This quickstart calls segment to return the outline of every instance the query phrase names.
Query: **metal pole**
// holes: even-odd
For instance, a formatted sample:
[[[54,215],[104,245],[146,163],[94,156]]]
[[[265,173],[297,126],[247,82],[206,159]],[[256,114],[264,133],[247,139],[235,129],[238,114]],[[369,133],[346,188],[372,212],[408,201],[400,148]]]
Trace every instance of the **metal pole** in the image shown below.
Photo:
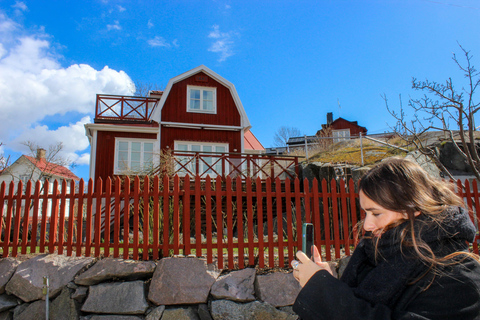
[[[47,295],[45,300],[46,306],[45,311],[46,309],[45,319],[48,320],[49,318],[49,280],[48,276],[44,276],[43,279],[43,294]]]
[[[364,165],[364,160],[363,147],[362,132],[360,132],[360,138],[361,154],[361,163],[363,167]]]

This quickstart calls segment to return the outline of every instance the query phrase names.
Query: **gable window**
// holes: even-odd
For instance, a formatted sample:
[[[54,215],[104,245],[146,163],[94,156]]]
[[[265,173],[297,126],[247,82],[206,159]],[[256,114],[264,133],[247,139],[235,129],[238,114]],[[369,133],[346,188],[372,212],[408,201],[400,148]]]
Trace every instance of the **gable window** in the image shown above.
[[[187,93],[187,112],[212,113],[216,113],[216,88],[206,87],[188,86]]]
[[[339,130],[333,130],[332,133],[334,139],[333,140],[334,143],[350,139],[350,129],[343,129]]]
[[[207,175],[214,177],[223,173],[228,174],[228,172],[224,172],[227,168],[224,169],[222,160],[219,156],[220,154],[228,152],[228,144],[212,143],[203,143],[180,141],[175,141],[175,149],[180,154],[183,150],[186,153],[178,156],[175,171],[182,175],[188,174],[191,175],[199,175],[204,178]],[[197,153],[198,161],[195,157],[195,153]]]
[[[130,173],[145,173],[153,168],[154,142],[144,141],[137,139],[120,139],[116,138],[115,157],[115,174]]]

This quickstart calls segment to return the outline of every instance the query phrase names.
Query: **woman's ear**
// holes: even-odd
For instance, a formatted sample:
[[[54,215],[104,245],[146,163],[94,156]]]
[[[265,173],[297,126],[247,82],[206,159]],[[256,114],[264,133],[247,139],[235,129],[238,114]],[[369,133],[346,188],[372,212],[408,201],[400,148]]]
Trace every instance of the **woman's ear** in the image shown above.
[[[416,211],[415,213],[414,211],[414,216],[416,217],[420,215],[422,213],[420,211]]]

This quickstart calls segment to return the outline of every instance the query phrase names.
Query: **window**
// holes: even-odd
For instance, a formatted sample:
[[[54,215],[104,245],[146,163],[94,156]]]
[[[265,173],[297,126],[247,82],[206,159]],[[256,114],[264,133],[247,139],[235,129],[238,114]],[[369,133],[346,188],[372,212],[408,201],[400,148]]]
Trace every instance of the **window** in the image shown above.
[[[212,113],[216,113],[216,88],[200,87],[188,86],[187,93],[187,112]]]
[[[207,175],[214,177],[222,174],[222,159],[218,157],[215,153],[223,153],[228,152],[228,144],[202,143],[177,141],[175,143],[175,150],[180,152],[183,151],[189,151],[185,153],[192,154],[192,156],[187,156],[183,155],[177,157],[178,162],[175,169],[180,174],[194,174],[198,174],[203,177]],[[197,170],[197,160],[193,154],[193,152],[199,152],[198,163],[198,173]],[[225,172],[226,175],[229,172]]]
[[[350,138],[350,129],[342,129],[340,130],[333,130],[332,133],[334,139],[333,140],[334,144],[335,143],[342,141],[347,140]]]
[[[19,180],[21,180],[22,181],[24,186],[25,186],[30,179],[31,177],[31,175],[27,174],[25,175],[21,175],[19,176]],[[32,183],[33,185],[33,182]]]
[[[154,142],[148,142],[137,139],[116,139],[115,158],[115,174],[128,173],[144,173],[152,169],[153,169]]]

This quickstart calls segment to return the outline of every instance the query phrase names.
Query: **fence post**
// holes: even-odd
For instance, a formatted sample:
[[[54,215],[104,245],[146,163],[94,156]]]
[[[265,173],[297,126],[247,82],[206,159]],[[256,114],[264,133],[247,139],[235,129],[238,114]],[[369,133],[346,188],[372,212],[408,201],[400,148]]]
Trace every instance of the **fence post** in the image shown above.
[[[363,167],[364,165],[364,161],[363,146],[362,132],[359,133],[360,138],[361,154],[361,163]]]

